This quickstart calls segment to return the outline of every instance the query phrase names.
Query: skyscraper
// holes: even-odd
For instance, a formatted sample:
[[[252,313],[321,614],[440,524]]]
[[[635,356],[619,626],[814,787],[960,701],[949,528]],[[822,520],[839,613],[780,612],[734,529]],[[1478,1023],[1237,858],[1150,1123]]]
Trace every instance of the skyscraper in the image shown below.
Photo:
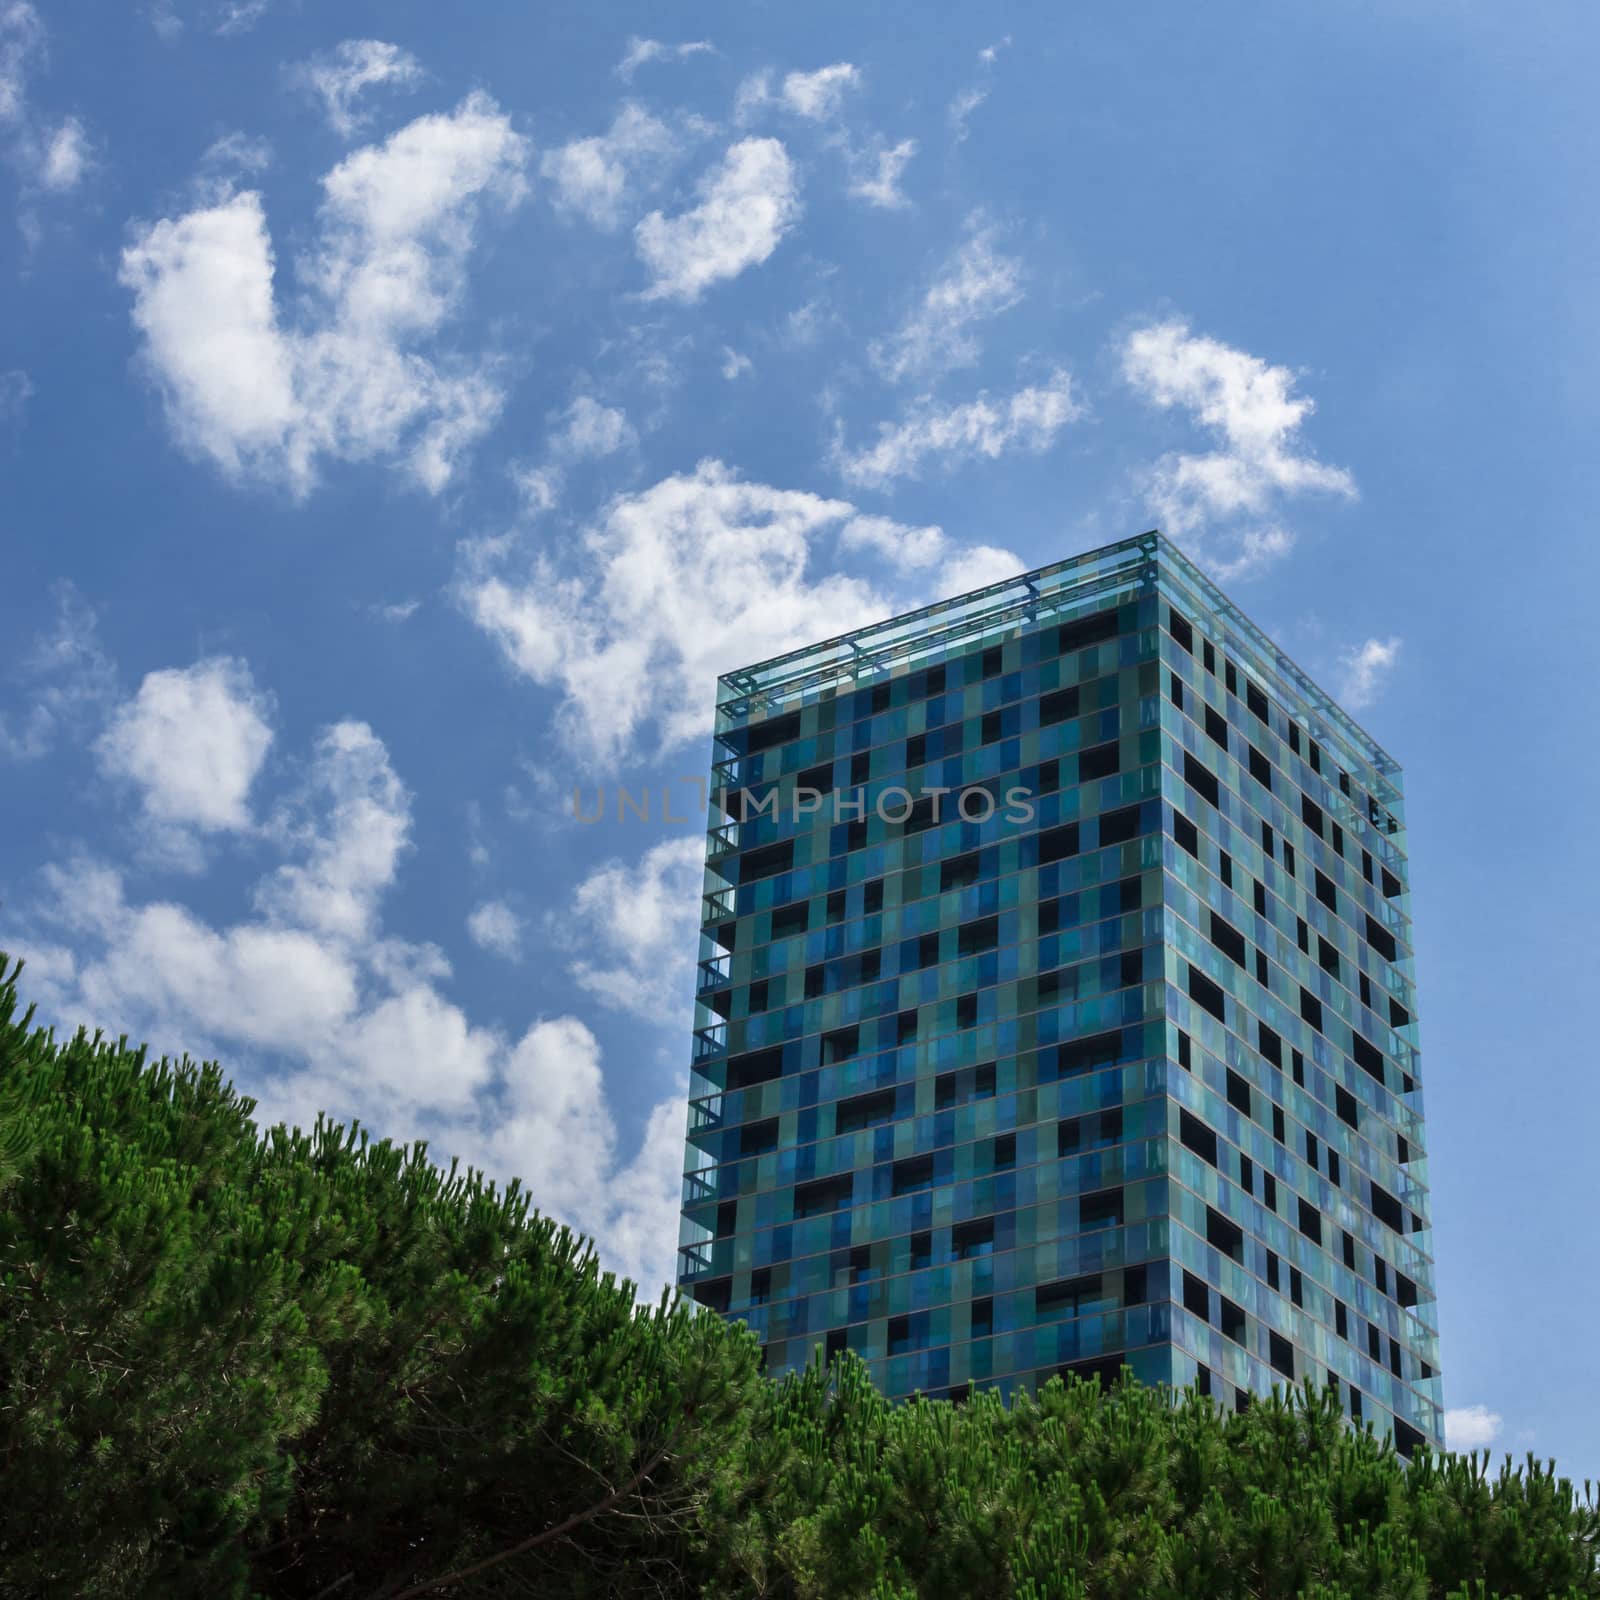
[[[720,680],[679,1273],[684,1292],[757,1330],[773,1374],[848,1347],[890,1396],[1031,1388],[1060,1371],[1113,1376],[1125,1362],[1143,1382],[1198,1386],[1239,1407],[1275,1384],[1335,1380],[1348,1413],[1393,1434],[1403,1453],[1443,1438],[1401,781],[1398,765],[1164,538],[1152,532],[729,674]]]

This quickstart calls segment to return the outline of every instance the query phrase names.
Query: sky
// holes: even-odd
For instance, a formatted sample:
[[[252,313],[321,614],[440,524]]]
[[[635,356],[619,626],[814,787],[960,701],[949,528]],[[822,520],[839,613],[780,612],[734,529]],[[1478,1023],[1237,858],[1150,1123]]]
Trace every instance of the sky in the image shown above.
[[[650,1293],[673,1269],[702,845],[687,778],[704,770],[717,672],[1159,525],[1399,758],[1406,773],[1445,1396],[1453,1445],[1552,1456],[1572,1477],[1600,1476],[1600,1393],[1588,1365],[1600,1304],[1592,1195],[1600,1084],[1593,1069],[1595,705],[1600,318],[1594,288],[1600,15],[1584,4],[1142,7],[638,6],[165,0],[115,7],[0,0],[0,948],[28,958],[22,989],[44,1017],[223,1062],[268,1121],[332,1113],[513,1177]],[[618,786],[655,795],[650,822],[615,816]]]

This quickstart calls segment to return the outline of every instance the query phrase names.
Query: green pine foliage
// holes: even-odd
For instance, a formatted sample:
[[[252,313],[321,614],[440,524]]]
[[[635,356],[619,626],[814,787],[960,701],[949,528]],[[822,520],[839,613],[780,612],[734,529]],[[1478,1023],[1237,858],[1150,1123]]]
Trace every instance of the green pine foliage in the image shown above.
[[[1600,1600],[1597,1502],[1534,1460],[1491,1473],[1486,1457],[1423,1456],[1409,1467],[1310,1389],[1223,1416],[1207,1401],[1138,1387],[1050,1383],[1036,1400],[886,1403],[853,1357],[769,1384],[749,1333],[673,1300],[638,1308],[630,1285],[602,1272],[591,1246],[534,1212],[528,1196],[337,1124],[257,1136],[251,1107],[212,1066],[161,1062],[95,1035],[59,1042],[18,1009],[14,972],[0,955],[0,1599],[161,1596],[181,1600],[410,1600],[414,1596],[756,1596],[800,1600],[1124,1600],[1492,1600]]]

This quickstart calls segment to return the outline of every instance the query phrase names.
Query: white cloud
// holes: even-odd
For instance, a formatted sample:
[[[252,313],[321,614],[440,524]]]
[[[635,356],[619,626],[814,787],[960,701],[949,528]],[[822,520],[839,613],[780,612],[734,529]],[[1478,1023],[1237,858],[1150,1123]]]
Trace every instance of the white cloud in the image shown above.
[[[318,236],[298,265],[305,305],[297,325],[284,326],[274,288],[274,255],[259,194],[230,194],[180,216],[140,227],[123,254],[120,281],[133,292],[133,322],[144,340],[143,355],[180,445],[232,476],[281,483],[299,498],[314,486],[321,458],[359,461],[397,457],[424,488],[438,493],[453,476],[459,456],[496,419],[502,399],[490,361],[429,360],[412,347],[434,337],[462,300],[480,206],[486,200],[513,207],[524,195],[525,143],[491,99],[473,94],[451,114],[420,117],[382,144],[358,150],[326,175]]]
[[[468,932],[474,943],[482,949],[509,961],[516,961],[521,953],[522,919],[503,901],[496,900],[485,902],[474,909],[467,919]]]
[[[373,608],[374,614],[382,621],[397,624],[407,622],[420,608],[422,603],[419,599],[413,598],[405,601],[378,605]]]
[[[306,793],[297,806],[275,820],[275,831],[305,857],[301,862],[286,863],[256,887],[255,905],[270,921],[311,929],[330,938],[360,940],[372,934],[379,897],[392,883],[408,839],[411,819],[409,797],[390,763],[386,748],[365,722],[345,721],[329,727],[319,736]]]
[[[1358,711],[1368,708],[1379,696],[1398,662],[1402,641],[1399,637],[1392,636],[1385,640],[1372,638],[1343,652],[1340,660],[1341,674],[1337,699],[1349,710]]]
[[[640,183],[657,180],[681,151],[679,141],[666,124],[637,105],[629,102],[620,109],[606,134],[575,140],[545,153],[541,159],[541,175],[554,186],[554,202],[561,211],[582,216],[595,226],[608,231],[619,227]]]
[[[742,140],[729,148],[721,164],[704,175],[698,187],[699,205],[670,219],[658,210],[643,218],[635,230],[636,248],[652,277],[645,299],[672,298],[686,303],[695,302],[708,287],[767,260],[800,213],[793,166],[781,142],[770,138]]]
[[[249,32],[271,7],[271,0],[220,0],[215,11],[214,32],[222,37]]]
[[[213,832],[251,828],[249,795],[273,741],[273,702],[256,689],[247,665],[238,659],[218,657],[202,660],[190,668],[157,670],[146,675],[135,697],[117,710],[95,748],[102,768],[111,778],[133,783],[141,791],[144,813],[155,824]]]
[[[667,1028],[687,1029],[693,993],[694,960],[705,844],[699,832],[653,845],[635,864],[609,860],[584,879],[575,893],[573,914],[599,955],[574,961],[569,969],[580,986],[611,1006]]]
[[[291,70],[293,78],[321,100],[328,123],[336,133],[348,139],[370,120],[370,113],[356,110],[356,101],[369,89],[383,86],[412,87],[421,81],[424,72],[415,57],[397,45],[373,39],[349,39]]]
[[[588,396],[579,396],[566,411],[564,424],[552,438],[552,448],[559,454],[570,459],[598,458],[613,454],[634,442],[636,436],[623,410],[605,406]]]
[[[90,164],[90,149],[85,129],[77,118],[69,117],[54,130],[45,142],[36,178],[42,188],[55,193],[65,193],[76,187],[83,178]]]
[[[1045,384],[1026,387],[1003,399],[992,402],[985,392],[974,401],[941,410],[925,397],[902,424],[881,423],[877,442],[852,455],[839,448],[835,460],[848,483],[884,488],[900,478],[916,476],[931,457],[948,468],[975,457],[994,459],[1011,450],[1040,454],[1051,447],[1061,430],[1087,413],[1075,394],[1069,374],[1058,370]]]
[[[38,636],[30,650],[9,673],[10,682],[27,692],[27,703],[15,724],[0,712],[0,755],[19,761],[35,760],[47,754],[62,740],[79,738],[105,714],[116,694],[116,670],[99,645],[96,616],[70,584],[62,583],[54,591],[56,615],[53,627]]]
[[[1211,339],[1190,334],[1187,324],[1174,320],[1137,329],[1127,336],[1121,349],[1122,375],[1140,396],[1160,409],[1182,408],[1223,446],[1206,454],[1168,453],[1147,473],[1143,487],[1163,529],[1177,539],[1194,539],[1194,552],[1236,576],[1249,574],[1288,549],[1293,539],[1281,526],[1260,527],[1261,522],[1282,499],[1315,490],[1354,498],[1355,482],[1346,470],[1322,464],[1306,451],[1300,436],[1302,424],[1315,408],[1309,397],[1295,395],[1295,373]]]
[[[1027,569],[1027,564],[1015,553],[998,547],[979,545],[956,552],[941,568],[937,583],[933,586],[935,597],[943,597],[985,587],[1015,577]]]
[[[559,501],[563,483],[563,475],[559,468],[551,466],[535,467],[515,462],[509,470],[522,504],[523,515],[530,518],[551,511]]]
[[[947,119],[958,144],[967,138],[970,131],[969,125],[972,114],[987,100],[989,92],[988,87],[972,87],[957,94],[951,102],[947,112]]]
[[[978,57],[979,63],[989,68],[994,65],[1001,50],[1008,47],[1011,43],[1011,35],[1006,35],[996,42],[979,50]]]
[[[869,346],[869,356],[882,375],[891,381],[937,374],[976,363],[981,352],[973,327],[1010,309],[1023,298],[1023,273],[1020,261],[995,251],[993,229],[981,228],[961,246],[927,290],[909,316],[892,336]]]
[[[941,528],[937,526],[911,527],[879,514],[852,517],[841,529],[839,543],[841,549],[868,549],[890,561],[897,568],[914,570],[933,566],[947,554],[948,542]]]
[[[724,347],[721,374],[727,381],[733,381],[744,375],[751,373],[754,369],[752,359],[746,355],[735,351],[730,347]]]
[[[562,572],[547,550],[534,555],[523,577],[507,576],[503,559],[469,564],[458,588],[463,605],[520,674],[563,690],[560,725],[571,748],[596,761],[631,748],[646,723],[655,723],[658,747],[669,749],[703,737],[717,674],[888,614],[886,604],[864,583],[837,573],[812,574],[811,541],[841,524],[855,509],[845,502],[743,481],[719,462],[707,460],[691,474],[676,475],[610,504],[601,524],[587,531],[576,554],[579,575]]]
[[[1447,1409],[1444,1414],[1446,1445],[1449,1450],[1461,1452],[1486,1450],[1494,1444],[1503,1431],[1503,1417],[1480,1404],[1467,1407]]]
[[[861,75],[856,67],[848,63],[837,63],[811,72],[789,72],[782,82],[781,99],[787,109],[804,118],[815,121],[829,120],[839,112],[845,93],[859,86]]]
[[[849,194],[873,206],[885,209],[903,209],[910,204],[908,197],[899,189],[901,174],[918,149],[916,141],[908,138],[892,146],[881,146],[874,153],[875,165],[869,170],[862,170],[863,164],[859,156],[855,163],[858,170],[848,189]]]
[[[19,425],[34,393],[34,385],[26,372],[18,368],[0,372],[0,429]]]
[[[630,83],[639,67],[656,60],[685,60],[697,54],[714,53],[714,45],[705,40],[669,45],[656,40],[631,35],[626,44],[625,53],[613,71],[626,83]]]
[[[26,109],[28,75],[44,53],[45,30],[35,7],[26,0],[6,0],[0,6],[0,124],[22,122]]]

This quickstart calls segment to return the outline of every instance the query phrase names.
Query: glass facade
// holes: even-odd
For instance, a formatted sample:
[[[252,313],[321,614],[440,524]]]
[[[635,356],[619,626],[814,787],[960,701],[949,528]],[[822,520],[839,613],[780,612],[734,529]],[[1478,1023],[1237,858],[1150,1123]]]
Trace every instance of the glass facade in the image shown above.
[[[1199,1385],[1220,1403],[1241,1406],[1276,1383],[1335,1379],[1347,1410],[1412,1448],[1443,1439],[1400,769],[1160,535],[1151,533],[725,676],[719,686],[680,1258],[683,1291],[756,1329],[774,1374],[849,1347],[890,1396],[1031,1388],[1058,1371],[1113,1374],[1126,1362],[1143,1382]]]

